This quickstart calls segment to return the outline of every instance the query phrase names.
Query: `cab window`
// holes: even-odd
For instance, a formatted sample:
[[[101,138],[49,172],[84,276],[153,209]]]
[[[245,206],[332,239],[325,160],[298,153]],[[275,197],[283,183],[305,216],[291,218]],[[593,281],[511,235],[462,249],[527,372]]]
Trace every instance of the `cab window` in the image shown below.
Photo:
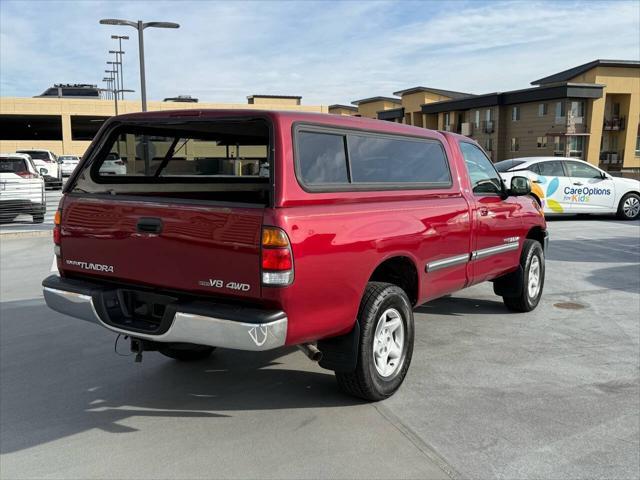
[[[585,163],[579,162],[569,161],[571,162],[565,162],[565,166],[567,167],[568,174],[570,177],[583,178],[601,178],[602,176],[600,171],[593,167]]]
[[[561,161],[550,161],[548,162],[541,162],[533,165],[528,168],[535,173],[544,176],[566,176],[563,169]]]
[[[502,190],[502,182],[492,163],[480,149],[475,145],[465,142],[461,142],[460,146],[467,168],[471,182],[473,193],[478,195],[489,194],[501,194]]]

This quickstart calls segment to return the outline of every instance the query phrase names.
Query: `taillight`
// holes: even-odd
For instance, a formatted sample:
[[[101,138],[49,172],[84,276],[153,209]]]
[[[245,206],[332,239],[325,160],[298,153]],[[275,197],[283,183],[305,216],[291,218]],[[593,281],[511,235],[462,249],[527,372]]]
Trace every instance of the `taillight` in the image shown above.
[[[60,208],[55,212],[54,219],[53,237],[54,247],[54,252],[57,256],[61,256],[60,242],[61,244],[61,212]]]
[[[293,282],[294,274],[293,256],[290,243],[287,234],[281,229],[274,227],[263,227],[262,233],[261,252],[262,284],[266,286],[284,286],[289,285]]]
[[[38,178],[38,175],[30,173],[31,172],[25,171],[23,172],[16,172],[17,175],[23,178],[28,179]]]

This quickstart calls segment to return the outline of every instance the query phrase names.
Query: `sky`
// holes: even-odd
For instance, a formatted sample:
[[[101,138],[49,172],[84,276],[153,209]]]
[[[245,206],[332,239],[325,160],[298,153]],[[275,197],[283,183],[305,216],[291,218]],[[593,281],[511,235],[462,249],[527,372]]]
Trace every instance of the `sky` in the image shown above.
[[[528,87],[533,80],[598,58],[640,60],[640,1],[464,1],[344,1],[340,2],[286,1],[105,1],[1,0],[0,5],[0,96],[28,97],[40,94],[54,83],[85,83],[100,84],[117,43],[109,35],[129,35],[123,46],[125,88],[136,90],[127,98],[139,98],[140,91],[136,31],[130,27],[98,25],[101,18],[178,22],[180,29],[147,29],[144,33],[148,99],[153,100],[179,95],[192,95],[202,101],[244,103],[249,94],[301,95],[305,105],[343,103],[378,95],[385,95],[417,85],[480,94]]]

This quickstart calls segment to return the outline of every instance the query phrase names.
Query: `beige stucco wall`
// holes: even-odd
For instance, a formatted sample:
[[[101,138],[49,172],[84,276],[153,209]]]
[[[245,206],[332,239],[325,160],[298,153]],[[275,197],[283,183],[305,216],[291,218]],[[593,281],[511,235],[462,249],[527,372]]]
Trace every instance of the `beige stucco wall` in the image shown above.
[[[358,106],[358,114],[363,117],[377,119],[377,112],[390,109],[399,108],[401,104],[389,101],[380,101],[375,101],[364,103],[360,103]]]
[[[0,102],[0,114],[47,115],[61,115],[63,137],[62,141],[4,140],[0,140],[0,152],[11,152],[21,149],[37,148],[51,150],[58,155],[67,154],[82,155],[91,142],[85,141],[73,141],[71,135],[71,115],[101,116],[113,116],[115,112],[114,100],[51,98],[33,98],[1,97]],[[266,110],[270,109],[327,113],[329,109],[323,105],[299,105],[287,103],[229,104],[204,102],[192,103],[149,101],[148,106],[148,111],[161,111],[181,109],[257,109]],[[139,100],[119,100],[118,105],[119,114],[139,112],[142,108]]]

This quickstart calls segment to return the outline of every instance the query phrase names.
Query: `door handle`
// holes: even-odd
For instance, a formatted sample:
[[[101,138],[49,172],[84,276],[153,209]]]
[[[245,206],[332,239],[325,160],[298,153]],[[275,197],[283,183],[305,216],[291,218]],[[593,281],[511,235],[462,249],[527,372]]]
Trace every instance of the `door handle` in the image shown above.
[[[580,182],[574,182],[573,185],[580,186],[581,186],[584,184]]]
[[[542,184],[542,182],[538,180],[533,180],[532,183],[541,184]]]
[[[479,207],[479,212],[480,216],[487,216],[489,212],[489,210],[485,207],[481,207],[480,209]]]
[[[161,219],[157,218],[147,217],[143,217],[138,220],[136,227],[138,232],[145,233],[150,233],[157,234],[161,233],[163,225]]]

